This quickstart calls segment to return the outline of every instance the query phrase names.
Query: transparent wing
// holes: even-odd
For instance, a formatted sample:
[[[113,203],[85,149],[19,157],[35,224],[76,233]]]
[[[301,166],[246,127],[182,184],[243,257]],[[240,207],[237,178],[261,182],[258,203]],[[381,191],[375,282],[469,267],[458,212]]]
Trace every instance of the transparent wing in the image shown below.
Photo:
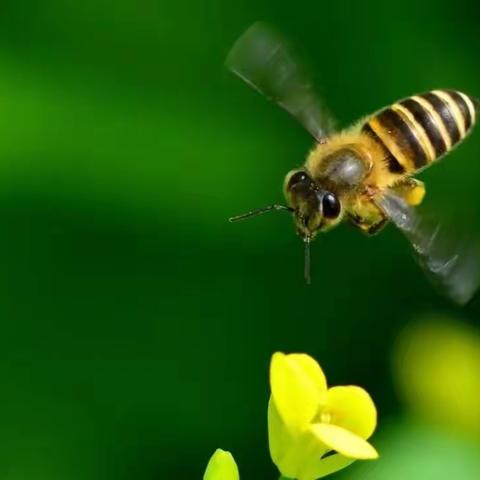
[[[321,103],[313,88],[312,78],[306,66],[301,62],[288,42],[273,27],[261,22],[253,24],[236,42],[229,53],[226,62],[227,67],[252,87],[283,108],[299,120],[302,125],[319,141],[326,137],[333,129],[333,120]]]
[[[430,222],[421,216],[401,198],[390,192],[376,202],[394,224],[403,232],[412,245],[419,263],[436,286],[447,296],[458,304],[464,305],[472,298],[479,285],[479,256],[478,245],[470,238],[455,235],[452,230],[446,231],[441,225]]]

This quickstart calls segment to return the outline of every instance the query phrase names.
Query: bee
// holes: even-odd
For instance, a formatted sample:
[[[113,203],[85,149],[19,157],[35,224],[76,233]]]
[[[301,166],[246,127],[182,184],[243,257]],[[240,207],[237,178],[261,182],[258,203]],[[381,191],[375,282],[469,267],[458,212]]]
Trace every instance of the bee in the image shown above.
[[[292,213],[297,232],[305,243],[305,280],[310,284],[310,244],[319,232],[326,232],[346,220],[366,235],[374,235],[390,222],[403,232],[411,244],[419,262],[426,272],[449,297],[460,304],[466,303],[473,295],[478,285],[478,265],[475,249],[469,244],[445,235],[439,225],[428,221],[414,209],[424,200],[425,184],[413,177],[447,154],[469,134],[480,111],[478,101],[464,93],[456,90],[439,89],[405,98],[364,118],[343,131],[334,131],[331,117],[315,93],[311,76],[290,45],[273,27],[263,23],[255,23],[239,38],[230,51],[226,63],[227,67],[248,84],[294,116],[316,140],[302,167],[290,171],[285,177],[283,188],[287,204],[275,204],[230,218],[232,222],[273,211],[286,211]]]

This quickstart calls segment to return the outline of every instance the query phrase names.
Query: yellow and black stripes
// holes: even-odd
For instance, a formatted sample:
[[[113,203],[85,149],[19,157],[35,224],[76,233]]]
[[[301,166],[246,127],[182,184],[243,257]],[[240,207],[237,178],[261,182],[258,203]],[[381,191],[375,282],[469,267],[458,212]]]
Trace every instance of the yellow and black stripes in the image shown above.
[[[423,126],[423,129],[429,141],[434,153],[434,158],[437,158],[445,153],[451,146],[446,128],[444,126],[440,116],[433,111],[429,103],[419,97],[411,97],[400,102],[400,104],[410,111],[418,124]]]
[[[451,149],[468,134],[475,122],[478,111],[473,99],[460,92],[451,90],[435,90],[421,95],[413,96],[400,101],[370,117],[362,127],[362,131],[372,137],[385,151],[385,160],[390,173],[400,175],[408,174],[425,167]]]
[[[386,146],[383,141],[372,128],[368,122],[362,127],[362,131],[371,137],[381,147],[384,152],[383,156],[387,165],[387,167],[390,173],[395,174],[402,175],[406,173],[404,167],[390,151]]]

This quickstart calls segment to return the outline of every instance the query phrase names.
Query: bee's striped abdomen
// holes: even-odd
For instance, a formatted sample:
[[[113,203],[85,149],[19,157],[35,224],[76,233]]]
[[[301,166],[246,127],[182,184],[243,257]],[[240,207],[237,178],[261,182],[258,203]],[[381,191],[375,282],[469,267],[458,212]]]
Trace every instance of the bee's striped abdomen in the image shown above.
[[[388,170],[393,174],[405,175],[425,167],[449,151],[468,134],[475,122],[477,113],[473,99],[460,92],[451,90],[435,90],[424,94],[410,97],[400,101],[370,117],[362,127],[362,131],[370,135],[385,151],[385,156]]]

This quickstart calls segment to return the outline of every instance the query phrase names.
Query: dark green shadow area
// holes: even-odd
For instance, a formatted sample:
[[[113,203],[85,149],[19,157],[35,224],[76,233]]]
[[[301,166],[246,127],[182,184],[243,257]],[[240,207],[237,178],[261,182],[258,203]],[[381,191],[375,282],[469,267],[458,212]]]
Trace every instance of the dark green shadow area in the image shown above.
[[[300,2],[284,7],[273,1],[168,3],[147,1],[3,2],[0,23],[0,374],[0,477],[10,480],[40,480],[200,478],[209,456],[218,446],[233,451],[244,478],[277,478],[269,459],[266,437],[267,372],[270,355],[276,350],[309,352],[320,361],[331,384],[362,384],[375,398],[382,420],[403,415],[391,382],[390,348],[402,326],[413,316],[427,311],[454,314],[475,325],[480,313],[478,298],[462,311],[436,295],[411,258],[406,242],[390,227],[375,239],[364,238],[346,225],[322,237],[313,246],[313,286],[305,287],[302,276],[303,251],[289,218],[280,214],[231,226],[226,217],[280,199],[283,174],[303,161],[311,139],[287,116],[224,72],[223,60],[232,42],[253,20],[266,19],[279,26],[308,53],[322,90],[342,126],[405,95],[442,86],[451,87],[480,95],[478,8],[474,2],[403,2],[401,8],[380,2]],[[478,131],[439,166],[421,175],[428,187],[427,207],[436,214],[459,217],[475,234],[480,232],[480,204],[477,184],[480,173],[480,135]]]

